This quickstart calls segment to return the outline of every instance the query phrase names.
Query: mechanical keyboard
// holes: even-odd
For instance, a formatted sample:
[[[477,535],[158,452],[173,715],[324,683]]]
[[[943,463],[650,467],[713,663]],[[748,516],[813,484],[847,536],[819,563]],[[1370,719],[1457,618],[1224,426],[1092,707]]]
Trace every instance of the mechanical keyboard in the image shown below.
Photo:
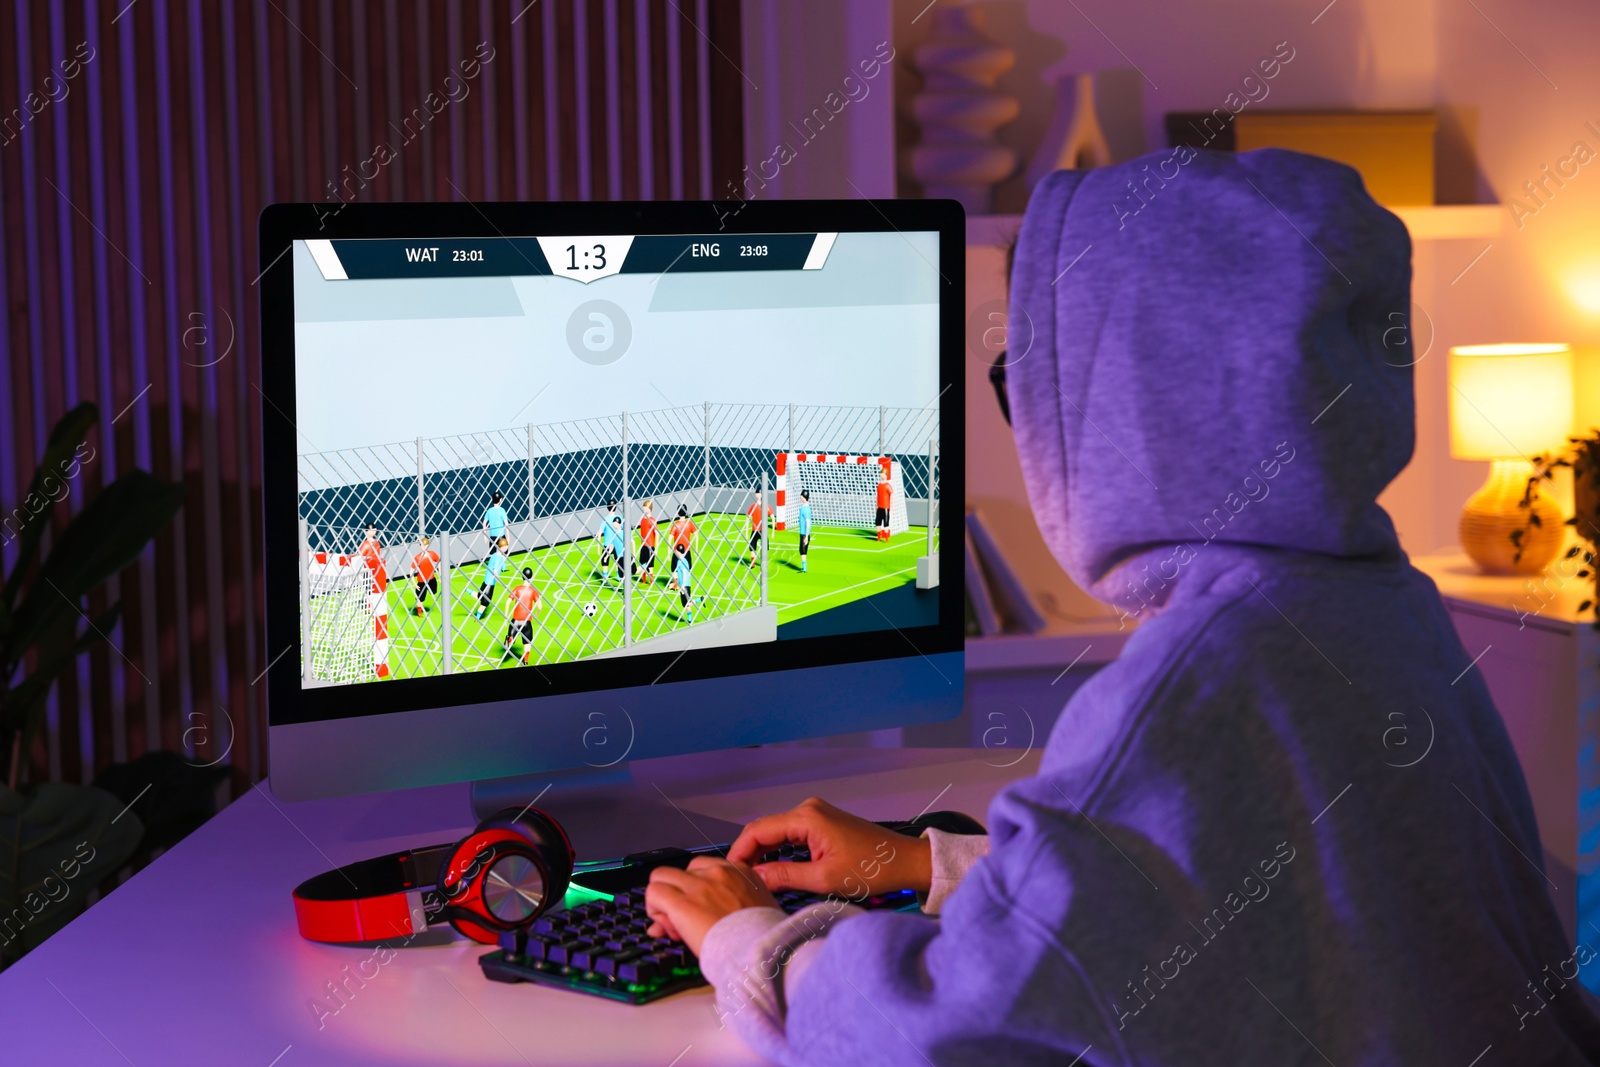
[[[505,982],[528,982],[595,995],[631,1004],[644,1004],[706,983],[695,958],[681,942],[648,936],[644,899],[650,871],[663,864],[684,868],[695,855],[725,855],[726,845],[693,850],[663,849],[627,856],[619,866],[576,872],[563,909],[543,914],[529,931],[502,935],[499,949],[480,957],[480,966],[488,979]],[[982,826],[956,813],[937,812],[910,823],[881,823],[893,831],[917,835],[929,824],[958,833],[982,832]],[[869,910],[915,911],[919,908],[914,891],[906,890],[846,901]],[[791,913],[832,897],[792,890],[774,894],[782,908]],[[787,845],[763,857],[763,862],[810,859],[806,849]]]

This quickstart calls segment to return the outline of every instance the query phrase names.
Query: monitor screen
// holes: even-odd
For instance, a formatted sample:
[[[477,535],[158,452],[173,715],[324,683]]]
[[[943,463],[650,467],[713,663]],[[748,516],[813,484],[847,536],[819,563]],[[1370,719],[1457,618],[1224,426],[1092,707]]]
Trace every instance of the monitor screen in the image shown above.
[[[292,373],[280,376],[278,412],[294,427],[297,694],[272,700],[273,724],[508,698],[540,697],[646,684],[670,669],[674,680],[948,651],[961,609],[940,598],[960,582],[938,584],[942,398],[951,377],[941,363],[941,232],[893,227],[878,229],[748,232],[467,233],[291,238]],[[287,499],[274,500],[269,470],[268,527],[285,518]],[[756,714],[768,697],[752,685],[749,710]]]

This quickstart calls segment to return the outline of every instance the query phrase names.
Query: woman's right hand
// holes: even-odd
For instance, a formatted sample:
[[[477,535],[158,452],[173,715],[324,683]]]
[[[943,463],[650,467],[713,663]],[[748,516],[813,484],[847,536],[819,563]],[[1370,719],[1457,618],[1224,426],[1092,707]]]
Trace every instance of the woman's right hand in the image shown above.
[[[813,796],[787,812],[759,818],[746,826],[728,852],[729,861],[750,864],[772,892],[792,889],[857,898],[909,889],[926,894],[931,884],[931,847],[926,839],[908,837],[851,814]],[[785,844],[807,847],[811,860],[758,863],[760,856]]]

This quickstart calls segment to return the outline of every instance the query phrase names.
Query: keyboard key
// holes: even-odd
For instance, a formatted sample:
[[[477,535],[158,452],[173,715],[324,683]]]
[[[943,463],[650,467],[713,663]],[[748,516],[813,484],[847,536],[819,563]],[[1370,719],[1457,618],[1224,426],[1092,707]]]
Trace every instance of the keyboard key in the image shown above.
[[[642,983],[650,981],[657,976],[660,970],[659,964],[650,957],[643,957],[618,964],[616,976],[624,981],[632,983]]]
[[[681,948],[676,950],[665,950],[650,954],[646,959],[654,962],[664,972],[669,972],[674,968],[683,965],[683,951]]]
[[[618,975],[620,968],[624,965],[642,958],[648,954],[644,949],[635,947],[612,955],[600,956],[594,962],[594,968],[597,973],[610,976]]]
[[[550,962],[560,964],[571,964],[571,954],[592,948],[592,942],[585,939],[574,939],[549,947],[546,957]]]
[[[586,971],[593,969],[595,957],[595,949],[579,949],[571,952],[569,959],[569,965],[577,969]]]
[[[532,962],[544,961],[553,942],[544,938],[536,937],[529,937],[526,948],[526,958]]]

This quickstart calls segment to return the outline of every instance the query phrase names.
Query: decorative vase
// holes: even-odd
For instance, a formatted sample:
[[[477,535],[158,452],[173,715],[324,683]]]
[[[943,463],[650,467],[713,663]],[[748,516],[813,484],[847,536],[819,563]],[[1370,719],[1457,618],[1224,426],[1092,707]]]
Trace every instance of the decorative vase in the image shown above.
[[[1031,189],[1048,174],[1059,169],[1083,169],[1108,165],[1113,161],[1111,150],[1099,121],[1096,106],[1095,76],[1089,72],[1075,75],[1062,75],[1057,81],[1057,107],[1039,147],[1025,174],[1026,185]]]
[[[1015,64],[1014,50],[992,40],[983,33],[983,11],[974,5],[935,9],[930,39],[915,49],[913,62],[924,79],[924,90],[913,97],[911,110],[922,132],[921,142],[906,153],[905,167],[931,197],[957,199],[971,215],[991,211],[994,185],[1014,173],[1018,160],[1016,152],[993,141],[994,130],[1016,118],[1021,108],[1016,98],[994,90],[995,80]]]
[[[1537,574],[1559,554],[1566,529],[1560,507],[1535,491],[1525,505],[1523,500],[1533,468],[1526,460],[1494,460],[1487,482],[1467,501],[1460,518],[1459,535],[1464,552],[1484,571],[1491,574]],[[1513,532],[1522,530],[1520,543],[1512,539]]]

